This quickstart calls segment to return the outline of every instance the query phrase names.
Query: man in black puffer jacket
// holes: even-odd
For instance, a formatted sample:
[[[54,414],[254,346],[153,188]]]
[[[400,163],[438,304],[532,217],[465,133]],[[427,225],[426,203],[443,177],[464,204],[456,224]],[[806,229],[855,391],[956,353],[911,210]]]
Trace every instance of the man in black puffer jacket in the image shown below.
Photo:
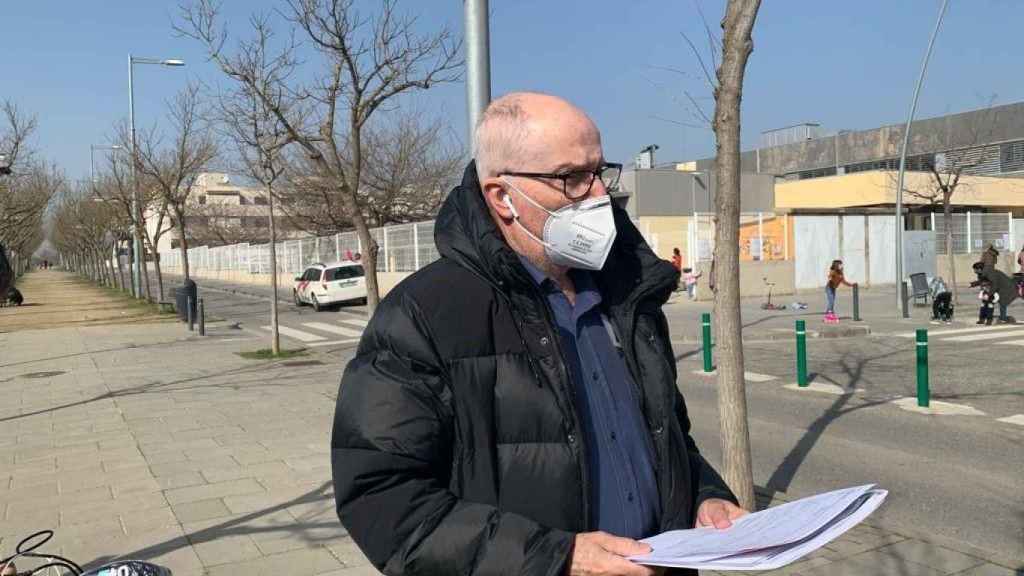
[[[584,113],[563,100],[542,94],[514,93],[492,102],[477,129],[476,161],[467,167],[462,183],[450,193],[435,223],[435,240],[441,258],[400,283],[380,304],[343,376],[337,402],[332,442],[332,462],[337,514],[350,535],[375,566],[387,574],[611,574],[650,575],[656,571],[625,559],[650,550],[637,540],[667,530],[713,525],[722,529],[745,512],[694,444],[684,401],[676,386],[676,367],[662,306],[678,283],[678,272],[649,249],[623,210],[612,206],[606,189],[614,186],[622,167],[604,162],[598,130]]]

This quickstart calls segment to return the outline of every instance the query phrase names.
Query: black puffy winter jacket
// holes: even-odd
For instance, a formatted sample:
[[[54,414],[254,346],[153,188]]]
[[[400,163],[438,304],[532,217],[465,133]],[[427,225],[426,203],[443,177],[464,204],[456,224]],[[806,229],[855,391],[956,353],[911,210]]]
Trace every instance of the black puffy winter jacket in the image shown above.
[[[570,380],[548,306],[514,252],[507,246],[488,213],[471,163],[460,186],[452,190],[435,223],[435,239],[441,258],[403,281],[381,302],[341,380],[333,429],[332,464],[337,513],[344,527],[374,565],[387,574],[511,574],[552,575],[564,573],[575,533],[591,531],[586,456]],[[691,437],[685,404],[676,387],[676,369],[665,318],[660,309],[677,283],[678,271],[652,253],[624,212],[616,208],[617,239],[603,271],[597,276],[605,311],[622,340],[628,366],[643,392],[643,410],[654,447],[663,530],[692,527],[698,502],[713,497],[735,500],[715,471],[701,457]]]

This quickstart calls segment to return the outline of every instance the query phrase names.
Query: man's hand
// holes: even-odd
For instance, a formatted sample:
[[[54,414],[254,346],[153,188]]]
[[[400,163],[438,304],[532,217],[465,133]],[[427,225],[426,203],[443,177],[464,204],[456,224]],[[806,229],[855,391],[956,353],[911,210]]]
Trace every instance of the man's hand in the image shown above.
[[[717,529],[724,529],[728,528],[732,525],[733,521],[749,513],[748,512],[729,501],[722,499],[713,498],[703,501],[698,509],[697,517],[694,528],[708,527],[712,526]]]
[[[568,572],[568,576],[652,576],[661,573],[662,570],[636,564],[625,558],[629,556],[649,553],[652,549],[649,545],[627,538],[619,537],[603,532],[577,533]]]

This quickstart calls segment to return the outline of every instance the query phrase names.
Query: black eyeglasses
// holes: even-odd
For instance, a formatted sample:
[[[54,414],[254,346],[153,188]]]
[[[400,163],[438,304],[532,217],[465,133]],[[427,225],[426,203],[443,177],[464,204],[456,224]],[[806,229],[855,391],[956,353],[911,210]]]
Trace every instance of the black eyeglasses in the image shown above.
[[[521,172],[506,171],[498,174],[498,176],[514,176],[557,180],[561,181],[563,195],[570,199],[574,200],[582,198],[589,194],[595,180],[599,177],[607,190],[612,190],[617,187],[622,170],[622,163],[604,163],[595,169],[591,170],[576,170],[557,173]]]

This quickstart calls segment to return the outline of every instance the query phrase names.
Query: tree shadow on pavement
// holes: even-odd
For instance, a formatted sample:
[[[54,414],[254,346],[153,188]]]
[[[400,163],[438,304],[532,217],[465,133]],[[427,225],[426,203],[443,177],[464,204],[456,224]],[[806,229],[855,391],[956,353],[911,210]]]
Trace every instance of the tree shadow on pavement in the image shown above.
[[[196,388],[229,388],[237,391],[245,385],[248,389],[254,385],[281,386],[284,381],[301,379],[303,375],[299,374],[279,375],[271,379],[267,379],[266,370],[277,367],[287,359],[270,362],[261,362],[254,365],[227,369],[222,371],[184,378],[166,382],[152,382],[131,387],[113,390],[85,399],[20,414],[12,415],[0,418],[0,424],[7,422],[82,406],[101,401],[152,393],[189,390]],[[251,374],[258,376],[252,380],[240,380],[234,379],[229,383],[207,383],[200,386],[180,386],[184,384],[192,384],[217,377],[246,375]]]
[[[864,409],[889,403],[891,398],[883,398],[869,400],[850,406],[850,402],[855,398],[854,391],[864,378],[864,371],[868,363],[901,353],[903,350],[894,350],[872,357],[862,357],[851,360],[850,353],[844,354],[839,363],[847,377],[845,386],[832,379],[827,380],[844,388],[845,393],[836,398],[830,407],[811,423],[804,434],[783,459],[765,484],[765,489],[771,498],[777,493],[785,493],[789,488],[796,473],[804,461],[831,423],[848,414]]]
[[[86,355],[120,351],[132,349],[136,349],[165,346],[180,341],[176,339],[174,340],[166,341],[140,345],[133,344],[112,348],[85,351],[62,355],[21,361],[4,364],[0,364],[0,368],[4,368],[28,364],[53,361],[81,356]]]
[[[101,556],[90,560],[82,566],[87,570],[120,559],[128,558],[151,561],[176,550],[233,536],[261,536],[272,541],[278,535],[283,539],[297,538],[309,549],[347,538],[347,533],[333,513],[333,494],[331,482],[325,481],[317,487],[297,497],[248,513],[232,517],[214,525],[193,531],[185,530],[185,534],[143,548],[118,555]],[[329,514],[304,512],[293,515],[293,507],[309,508],[326,503]],[[284,518],[274,518],[279,513],[284,513]]]

